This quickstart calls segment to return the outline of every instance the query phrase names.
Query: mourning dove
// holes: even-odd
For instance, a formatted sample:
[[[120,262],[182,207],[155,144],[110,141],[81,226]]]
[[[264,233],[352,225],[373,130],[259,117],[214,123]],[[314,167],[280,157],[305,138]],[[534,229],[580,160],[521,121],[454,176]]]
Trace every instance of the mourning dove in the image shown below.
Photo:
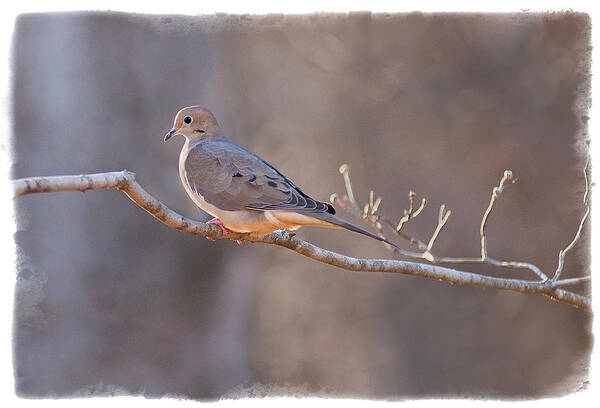
[[[180,154],[179,163],[180,178],[187,193],[197,206],[214,217],[208,223],[220,226],[224,232],[228,230],[236,232],[263,235],[279,229],[294,230],[302,226],[315,226],[347,229],[387,243],[395,247],[391,242],[351,224],[335,216],[335,210],[332,205],[312,199],[272,165],[242,147],[227,140],[212,113],[201,106],[192,106],[181,109],[175,116],[173,128],[165,135],[164,142],[179,134],[186,139]]]

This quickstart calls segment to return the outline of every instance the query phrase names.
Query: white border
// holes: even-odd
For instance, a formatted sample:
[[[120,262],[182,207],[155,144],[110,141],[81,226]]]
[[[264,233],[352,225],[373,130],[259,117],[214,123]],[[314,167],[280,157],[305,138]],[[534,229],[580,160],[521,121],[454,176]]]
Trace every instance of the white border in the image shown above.
[[[542,11],[574,10],[586,12],[592,16],[592,34],[593,44],[598,44],[599,16],[592,1],[573,0],[569,1],[521,1],[481,2],[457,0],[451,2],[433,1],[406,2],[394,1],[361,0],[331,1],[300,0],[285,4],[281,2],[255,0],[244,4],[234,0],[169,2],[133,1],[129,2],[111,0],[89,1],[53,1],[45,3],[33,0],[22,1],[18,4],[3,4],[0,9],[1,50],[4,58],[0,68],[4,83],[0,90],[0,135],[0,165],[2,172],[0,179],[0,212],[3,216],[0,238],[0,258],[2,265],[0,288],[0,388],[0,405],[17,407],[43,404],[51,406],[104,406],[107,402],[111,404],[133,406],[199,404],[193,401],[161,400],[147,400],[137,397],[91,398],[84,399],[30,400],[15,398],[12,365],[12,319],[15,276],[15,249],[13,239],[15,226],[11,218],[13,210],[8,176],[10,159],[8,151],[8,137],[10,130],[10,50],[15,16],[21,13],[76,10],[120,11],[153,14],[184,14],[191,15],[212,14],[217,12],[262,14],[275,13],[303,14],[318,11],[341,12],[353,11],[396,12],[422,11],[427,12],[441,11],[464,12],[472,11],[491,12]],[[511,402],[519,406],[549,406],[570,404],[579,407],[591,406],[593,397],[598,395],[598,352],[592,354],[590,388],[586,391],[558,399]],[[352,407],[366,404],[376,406],[389,403],[368,401],[348,400],[282,399],[222,401],[218,404],[227,406],[246,404],[257,406],[279,406],[283,404],[291,406],[320,403]],[[450,400],[425,400],[405,402],[412,406],[435,405],[453,406],[458,407],[480,405],[482,401]],[[597,108],[593,106],[590,113],[589,132],[592,136],[592,157],[597,158],[600,144],[593,140],[597,127]],[[597,45],[592,54],[593,90],[598,89],[597,64],[599,52]],[[592,228],[595,233],[600,221],[592,208]],[[592,254],[597,253],[598,245],[593,232],[592,237]],[[600,283],[599,279],[593,279],[593,293],[597,295]],[[509,402],[486,402],[484,406],[495,406]],[[598,295],[593,298],[594,310],[598,310]],[[594,319],[594,333],[598,333],[598,319]],[[592,272],[596,269],[595,257],[592,257]],[[598,171],[594,171],[592,180],[596,180]]]

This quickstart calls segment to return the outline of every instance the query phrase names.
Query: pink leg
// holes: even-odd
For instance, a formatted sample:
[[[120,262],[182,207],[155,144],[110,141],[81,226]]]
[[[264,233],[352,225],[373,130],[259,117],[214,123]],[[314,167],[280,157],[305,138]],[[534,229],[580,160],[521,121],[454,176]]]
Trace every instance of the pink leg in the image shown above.
[[[224,234],[230,232],[224,225],[220,219],[216,217],[207,222],[207,224],[210,224],[219,226]],[[242,245],[244,241],[238,240],[235,241],[239,244],[237,245]],[[214,239],[207,237],[210,241],[214,241]]]
[[[228,233],[229,232],[222,222],[219,218],[216,217],[207,222],[207,224],[215,225],[219,226],[224,234]]]

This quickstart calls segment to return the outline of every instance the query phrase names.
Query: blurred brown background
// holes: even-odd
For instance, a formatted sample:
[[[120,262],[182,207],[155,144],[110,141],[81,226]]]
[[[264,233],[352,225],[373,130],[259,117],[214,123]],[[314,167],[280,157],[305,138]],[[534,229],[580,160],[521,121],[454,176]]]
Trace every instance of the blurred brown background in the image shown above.
[[[176,211],[205,221],[180,186],[177,167],[181,139],[164,145],[162,138],[179,108],[198,103],[212,110],[231,139],[264,157],[316,199],[344,190],[338,166],[348,162],[359,199],[366,200],[370,188],[384,197],[381,211],[395,218],[401,217],[409,188],[428,198],[430,205],[406,231],[426,241],[435,226],[438,206],[444,202],[453,212],[435,247],[437,255],[476,256],[479,252],[478,222],[503,171],[511,168],[520,179],[501,196],[488,225],[489,254],[498,258],[533,262],[549,274],[555,269],[558,251],[571,240],[583,211],[583,140],[589,79],[590,19],[582,14],[454,15],[392,15],[230,16],[198,17],[76,13],[20,15],[14,37],[13,177],[132,170],[147,190]],[[213,243],[163,226],[116,190],[32,195],[16,199],[19,254],[14,333],[15,371],[18,394],[29,398],[119,393],[206,399],[272,394],[330,395],[363,398],[466,397],[525,398],[567,394],[585,386],[592,342],[590,314],[540,296],[465,287],[410,276],[355,273],[327,266],[278,247],[220,241]],[[393,257],[380,243],[346,231],[303,229],[298,236],[341,253],[370,258]],[[586,239],[568,256],[565,278],[588,274],[589,246]],[[498,276],[534,276],[526,271],[502,270],[487,266],[462,268]]]

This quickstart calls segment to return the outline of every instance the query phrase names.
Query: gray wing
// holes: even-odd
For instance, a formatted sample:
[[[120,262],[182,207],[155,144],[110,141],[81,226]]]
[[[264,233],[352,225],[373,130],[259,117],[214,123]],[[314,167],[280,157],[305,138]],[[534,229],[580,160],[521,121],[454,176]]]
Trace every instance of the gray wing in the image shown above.
[[[192,189],[203,197],[205,201],[223,210],[232,211],[247,209],[260,210],[274,210],[291,211],[309,214],[314,213],[336,213],[331,205],[314,200],[304,193],[271,165],[252,153],[237,145],[227,141],[203,141],[190,149],[185,160],[185,167],[187,180]]]

